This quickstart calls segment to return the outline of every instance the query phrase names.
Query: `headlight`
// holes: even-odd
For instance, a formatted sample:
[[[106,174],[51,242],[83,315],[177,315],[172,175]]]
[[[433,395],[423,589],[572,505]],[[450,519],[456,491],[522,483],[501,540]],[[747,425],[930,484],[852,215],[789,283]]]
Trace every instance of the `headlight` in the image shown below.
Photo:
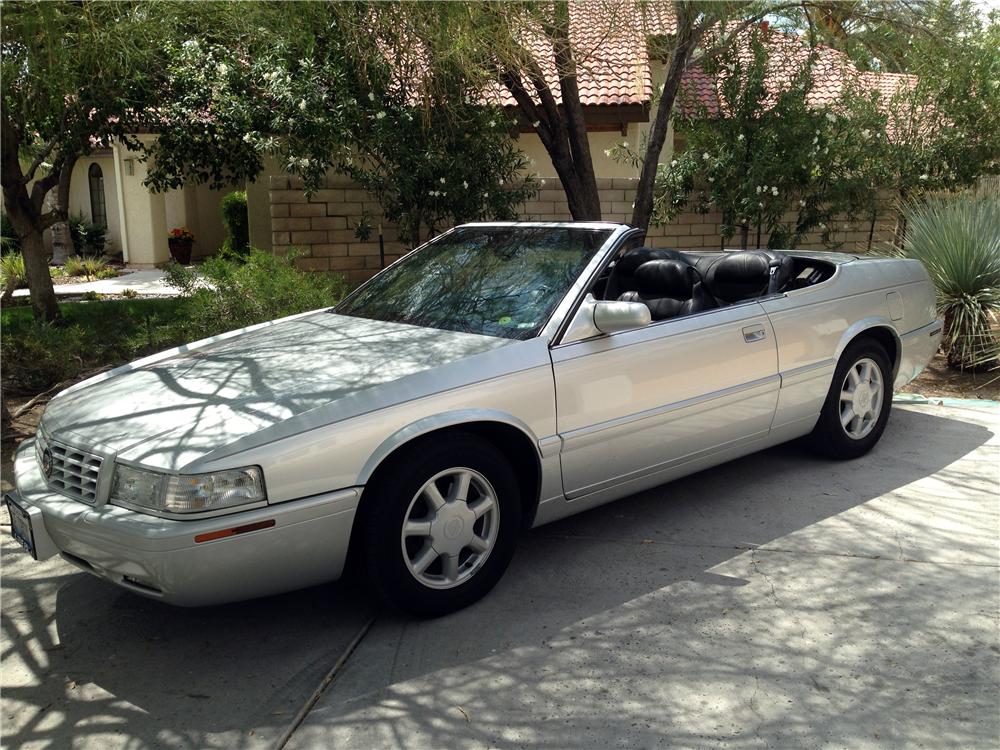
[[[111,494],[112,499],[131,505],[162,511],[178,513],[189,513],[210,511],[265,501],[266,497],[262,472],[259,467],[250,467],[196,475],[168,475],[116,464]]]

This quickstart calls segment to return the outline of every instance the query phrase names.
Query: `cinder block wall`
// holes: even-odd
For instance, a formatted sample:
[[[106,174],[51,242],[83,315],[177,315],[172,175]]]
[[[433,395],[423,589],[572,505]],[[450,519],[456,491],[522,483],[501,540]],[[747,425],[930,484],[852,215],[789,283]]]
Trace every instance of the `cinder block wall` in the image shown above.
[[[341,272],[352,282],[364,281],[380,268],[378,228],[381,221],[386,264],[392,262],[410,249],[398,240],[396,227],[381,220],[381,205],[368,193],[347,178],[330,177],[324,187],[307,198],[298,178],[274,175],[270,180],[270,209],[274,253],[284,253],[293,247],[305,253],[296,261],[303,269]],[[645,244],[684,250],[721,249],[721,214],[684,212],[667,225],[650,227]],[[608,221],[629,222],[637,180],[628,178],[598,178],[603,218]],[[570,219],[564,192],[553,179],[542,185],[535,198],[524,204],[519,217],[524,220],[561,221]],[[831,238],[836,247],[824,245],[818,232],[808,236],[798,247],[812,250],[837,249],[849,252],[863,252],[867,250],[870,227],[868,223],[852,224],[840,222]],[[892,238],[895,223],[888,215],[877,220],[873,246]],[[366,214],[375,227],[367,243],[358,239],[354,230]],[[756,246],[756,229],[752,227],[748,245]],[[725,244],[729,247],[736,247],[740,240],[738,234]],[[768,235],[761,235],[761,245],[766,246]]]

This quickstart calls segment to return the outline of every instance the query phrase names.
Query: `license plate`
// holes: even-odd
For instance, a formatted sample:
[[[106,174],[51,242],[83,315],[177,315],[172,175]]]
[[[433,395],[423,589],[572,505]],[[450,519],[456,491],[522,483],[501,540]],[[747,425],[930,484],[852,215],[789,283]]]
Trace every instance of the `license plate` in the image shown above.
[[[35,555],[35,547],[30,515],[16,503],[11,497],[7,496],[5,499],[11,520],[12,534],[13,537],[34,559]]]

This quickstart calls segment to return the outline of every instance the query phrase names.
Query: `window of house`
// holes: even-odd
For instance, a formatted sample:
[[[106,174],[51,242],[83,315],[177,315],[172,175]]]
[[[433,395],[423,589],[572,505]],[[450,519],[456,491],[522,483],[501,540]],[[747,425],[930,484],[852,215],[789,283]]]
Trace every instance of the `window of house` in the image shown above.
[[[96,162],[90,165],[88,172],[92,222],[96,225],[106,228],[108,226],[103,174],[101,168]]]

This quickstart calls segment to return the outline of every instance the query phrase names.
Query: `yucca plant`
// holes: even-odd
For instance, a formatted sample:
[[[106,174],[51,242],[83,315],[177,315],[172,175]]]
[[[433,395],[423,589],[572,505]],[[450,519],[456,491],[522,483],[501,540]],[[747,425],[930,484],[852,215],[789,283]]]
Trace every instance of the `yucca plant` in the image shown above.
[[[23,257],[18,251],[0,255],[0,286],[2,286],[2,298],[6,301],[11,297],[15,289],[26,286],[26,272]]]
[[[982,194],[965,193],[956,195],[931,197],[906,205],[906,236],[902,254],[922,261],[936,287],[938,311],[946,321],[942,346],[950,366],[959,369],[983,369],[996,366],[1000,356],[1000,197],[998,193]]]

